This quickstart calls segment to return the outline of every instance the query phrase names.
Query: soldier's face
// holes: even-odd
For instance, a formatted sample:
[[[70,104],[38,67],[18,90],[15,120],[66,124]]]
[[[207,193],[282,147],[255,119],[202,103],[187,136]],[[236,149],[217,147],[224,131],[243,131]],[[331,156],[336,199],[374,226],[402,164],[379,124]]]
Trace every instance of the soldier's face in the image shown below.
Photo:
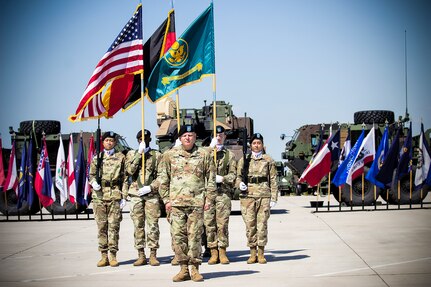
[[[108,137],[103,140],[103,146],[105,150],[110,150],[115,147],[116,143],[116,140],[113,138]]]
[[[185,132],[180,138],[181,143],[185,150],[189,150],[192,149],[195,143],[196,139],[196,133],[192,132]]]
[[[263,149],[263,144],[261,140],[257,139],[255,139],[251,144],[251,149],[252,151],[257,153],[262,151]]]
[[[225,133],[217,133],[216,136],[217,140],[217,144],[224,144],[224,142],[226,138],[226,137]]]

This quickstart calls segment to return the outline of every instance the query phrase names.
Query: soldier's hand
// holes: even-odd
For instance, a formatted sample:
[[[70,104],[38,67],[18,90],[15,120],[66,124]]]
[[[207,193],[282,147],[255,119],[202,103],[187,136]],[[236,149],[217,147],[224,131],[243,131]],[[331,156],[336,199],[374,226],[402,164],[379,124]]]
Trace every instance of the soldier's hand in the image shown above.
[[[278,203],[276,201],[270,201],[270,209],[271,209]]]
[[[223,178],[225,177],[218,175],[216,175],[216,183],[222,183],[223,182]]]
[[[205,211],[209,210],[210,206],[210,204],[209,203],[205,203],[204,205],[204,209]]]
[[[209,146],[212,148],[214,148],[217,144],[217,138],[212,138],[212,139]]]
[[[120,209],[123,209],[126,205],[126,200],[125,199],[121,199],[120,202]]]
[[[177,147],[181,145],[182,144],[180,140],[178,139],[176,139],[174,146],[175,147]]]
[[[138,191],[138,195],[141,196],[142,196],[151,192],[151,187],[149,186],[145,186],[141,187]]]
[[[139,145],[138,152],[140,154],[142,154],[146,148],[146,145],[144,141],[141,141]]]
[[[172,208],[172,206],[170,202],[169,202],[165,204],[165,208],[167,212],[171,212]]]
[[[242,191],[246,191],[247,190],[247,186],[244,182],[240,182],[239,187],[240,190]]]
[[[92,188],[96,191],[98,191],[102,188],[101,187],[97,182],[98,181],[93,181],[91,184]]]

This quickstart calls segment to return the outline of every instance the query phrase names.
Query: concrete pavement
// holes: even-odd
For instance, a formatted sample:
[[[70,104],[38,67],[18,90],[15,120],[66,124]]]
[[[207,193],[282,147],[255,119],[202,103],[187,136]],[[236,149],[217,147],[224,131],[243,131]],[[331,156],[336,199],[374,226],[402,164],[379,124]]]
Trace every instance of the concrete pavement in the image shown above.
[[[316,208],[310,208],[309,200],[316,200],[315,196],[290,197],[280,197],[278,203],[271,213],[269,224],[269,239],[266,255],[269,264],[246,264],[249,252],[246,245],[245,228],[239,210],[239,201],[233,201],[233,212],[230,218],[230,246],[227,251],[232,264],[226,265],[209,265],[205,263],[200,268],[205,280],[201,283],[190,282],[172,283],[172,277],[179,271],[179,267],[169,265],[171,257],[169,226],[165,218],[160,219],[161,238],[158,254],[162,266],[131,266],[137,254],[133,246],[133,225],[128,212],[124,213],[120,234],[120,251],[116,254],[121,266],[115,268],[109,267],[99,268],[95,266],[100,257],[97,250],[96,227],[94,220],[0,222],[0,282],[1,286],[139,286],[190,286],[194,285],[209,286],[263,286],[269,284],[277,286],[431,286],[431,211],[428,204],[425,209],[409,209],[397,210],[393,205],[389,211],[369,208],[365,211],[343,212],[314,212]],[[320,211],[327,211],[324,206]],[[332,199],[331,204],[337,203]]]

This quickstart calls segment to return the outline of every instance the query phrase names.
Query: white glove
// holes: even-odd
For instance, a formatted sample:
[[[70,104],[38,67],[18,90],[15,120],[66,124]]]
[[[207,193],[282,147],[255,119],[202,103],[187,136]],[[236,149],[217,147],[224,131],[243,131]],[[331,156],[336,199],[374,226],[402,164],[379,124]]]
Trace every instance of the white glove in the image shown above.
[[[176,139],[174,146],[175,147],[177,147],[181,145],[182,144],[180,140],[178,139]]]
[[[126,205],[126,200],[125,199],[121,199],[120,202],[120,209],[123,209]]]
[[[247,190],[247,186],[244,182],[240,182],[239,187],[240,190],[242,191],[246,191]]]
[[[278,203],[276,201],[270,201],[270,209],[271,209]]]
[[[218,175],[216,175],[216,183],[222,183],[223,182],[223,178],[225,177]]]
[[[139,145],[138,152],[140,154],[142,154],[146,148],[146,145],[144,141],[141,141]]]
[[[212,138],[212,139],[209,146],[212,148],[214,148],[217,144],[217,138]]]
[[[149,186],[144,186],[140,188],[138,192],[138,195],[141,196],[142,196],[151,192],[151,187]]]
[[[102,188],[101,187],[97,182],[98,181],[93,181],[91,184],[92,188],[96,191],[98,191]]]

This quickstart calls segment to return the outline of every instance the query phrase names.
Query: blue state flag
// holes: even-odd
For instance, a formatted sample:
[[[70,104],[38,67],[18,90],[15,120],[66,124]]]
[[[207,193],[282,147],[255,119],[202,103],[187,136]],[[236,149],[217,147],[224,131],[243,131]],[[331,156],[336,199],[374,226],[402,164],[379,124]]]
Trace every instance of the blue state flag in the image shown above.
[[[415,179],[415,186],[417,189],[422,188],[423,184],[431,185],[429,181],[427,182],[430,172],[429,172],[431,164],[431,155],[428,143],[426,139],[426,136],[424,132],[424,127],[422,122],[421,125],[421,130],[418,148],[418,157],[417,155],[418,160],[416,168]]]
[[[384,162],[389,150],[389,131],[387,126],[384,131],[383,136],[381,140],[374,160],[368,172],[365,177],[368,181],[377,186],[384,189],[385,185],[381,182],[379,182],[376,178],[376,176]]]
[[[26,141],[24,141],[24,145],[22,149],[21,156],[21,162],[19,172],[19,181],[18,196],[17,209],[19,209],[22,207],[22,203],[26,193],[27,184],[26,183],[27,178],[26,174],[27,150],[26,152],[27,146]]]
[[[380,182],[386,186],[387,187],[389,187],[392,182],[393,172],[397,166],[398,165],[399,147],[399,139],[401,127],[397,129],[397,133],[394,139],[393,140],[386,157],[384,162],[376,176],[376,180]]]
[[[405,139],[403,147],[400,152],[400,157],[399,162],[397,167],[396,178],[398,180],[402,178],[403,176],[411,171],[412,162],[412,124],[410,121],[409,131],[406,139]]]
[[[27,177],[26,182],[27,186],[26,191],[27,192],[24,199],[26,200],[29,206],[30,209],[33,203],[35,191],[34,190],[34,171],[33,156],[34,152],[33,143],[33,138],[30,138],[27,155],[26,170],[26,175]]]
[[[80,138],[76,166],[75,172],[76,196],[76,201],[80,204],[85,206],[87,205],[86,201],[84,197],[84,193],[86,180],[86,165],[84,153],[83,140],[81,136]]]
[[[351,149],[347,157],[338,168],[333,180],[333,182],[336,186],[340,186],[346,183],[350,170],[353,166],[358,155],[363,141],[365,133],[363,129],[362,132],[360,136],[353,147]]]
[[[203,77],[215,74],[215,53],[214,32],[213,3],[199,16],[177,40],[166,53],[157,63],[150,76],[146,88],[146,92],[149,99],[153,102],[170,95],[183,86],[199,81]]]

